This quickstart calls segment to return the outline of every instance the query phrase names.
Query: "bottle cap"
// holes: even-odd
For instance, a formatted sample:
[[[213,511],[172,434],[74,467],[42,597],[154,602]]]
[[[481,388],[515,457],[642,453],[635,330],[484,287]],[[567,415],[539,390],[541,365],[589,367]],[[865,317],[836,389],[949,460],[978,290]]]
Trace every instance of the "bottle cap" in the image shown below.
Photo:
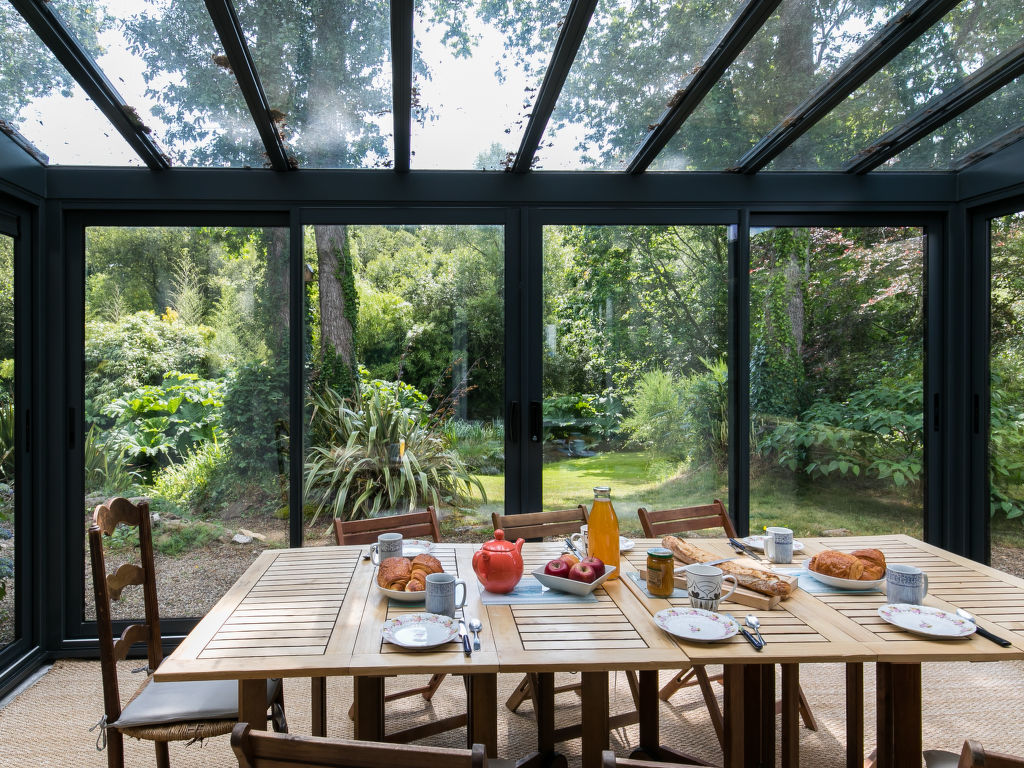
[[[656,547],[648,549],[647,554],[652,557],[659,558],[673,558],[674,556],[673,552],[667,548],[661,547]]]

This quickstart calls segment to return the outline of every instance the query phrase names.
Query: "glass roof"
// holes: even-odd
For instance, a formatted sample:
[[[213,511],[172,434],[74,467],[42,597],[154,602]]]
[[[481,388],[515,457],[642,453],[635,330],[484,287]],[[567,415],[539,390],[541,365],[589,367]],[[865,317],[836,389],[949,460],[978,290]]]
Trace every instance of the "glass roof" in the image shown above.
[[[770,170],[838,170],[859,151],[904,119],[920,109],[931,99],[944,94],[970,74],[1020,40],[1024,26],[1024,10],[1019,0],[965,0],[910,45],[769,165]]]
[[[0,4],[0,21],[3,31],[5,65],[0,67],[0,118],[11,123],[16,130],[48,156],[50,163],[77,165],[142,165],[141,160],[27,24],[8,3]],[[93,51],[97,50],[98,42],[94,32],[82,38]],[[96,27],[86,17],[83,21],[83,29]]]
[[[899,7],[893,3],[869,2],[855,3],[844,0],[785,0],[752,39],[693,114],[683,125],[651,166],[651,170],[719,170],[732,166],[766,134],[774,128],[815,89],[823,83],[887,21]]]

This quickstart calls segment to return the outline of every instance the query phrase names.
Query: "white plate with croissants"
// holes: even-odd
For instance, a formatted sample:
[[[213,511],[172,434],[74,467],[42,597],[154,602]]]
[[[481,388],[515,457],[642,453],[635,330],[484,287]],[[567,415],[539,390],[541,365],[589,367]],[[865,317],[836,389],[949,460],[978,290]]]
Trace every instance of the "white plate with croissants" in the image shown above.
[[[884,554],[878,549],[863,549],[848,553],[835,550],[826,550],[812,557],[807,564],[807,570],[812,577],[825,584],[842,590],[870,590],[880,588],[885,580],[886,564]]]
[[[380,592],[389,598],[402,602],[422,602],[425,598],[425,581],[428,574],[445,572],[438,559],[429,554],[424,553],[412,558],[404,557],[396,557],[385,559],[378,568],[376,584]]]

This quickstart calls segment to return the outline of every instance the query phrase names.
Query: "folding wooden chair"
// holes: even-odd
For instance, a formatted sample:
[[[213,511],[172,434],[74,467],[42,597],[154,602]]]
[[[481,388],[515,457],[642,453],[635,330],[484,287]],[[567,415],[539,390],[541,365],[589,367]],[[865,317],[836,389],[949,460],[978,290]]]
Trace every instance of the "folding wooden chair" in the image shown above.
[[[640,760],[621,758],[617,758],[614,752],[605,749],[602,753],[602,768],[701,768],[695,764],[685,763]]]
[[[980,743],[968,740],[964,744],[960,755],[950,752],[938,750],[924,750],[924,755],[927,768],[1024,768],[1024,758],[1012,756],[1008,754],[991,752],[984,749]]]

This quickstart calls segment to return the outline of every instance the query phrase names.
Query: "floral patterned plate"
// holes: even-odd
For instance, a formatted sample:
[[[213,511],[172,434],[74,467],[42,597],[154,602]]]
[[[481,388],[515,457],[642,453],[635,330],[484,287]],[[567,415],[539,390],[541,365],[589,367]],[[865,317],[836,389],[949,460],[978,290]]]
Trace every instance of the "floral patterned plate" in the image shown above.
[[[960,618],[954,614],[929,606],[896,603],[884,605],[878,608],[878,614],[886,621],[912,633],[935,639],[956,639],[968,637],[976,631],[974,623]]]
[[[387,641],[405,648],[416,649],[430,648],[450,642],[458,636],[458,624],[456,620],[447,616],[429,613],[412,613],[398,616],[385,621],[382,628],[382,636]]]
[[[738,634],[739,628],[735,622],[721,614],[700,609],[685,607],[675,607],[660,611],[654,615],[654,621],[661,628],[667,632],[683,639],[698,642],[715,642],[728,639]]]

